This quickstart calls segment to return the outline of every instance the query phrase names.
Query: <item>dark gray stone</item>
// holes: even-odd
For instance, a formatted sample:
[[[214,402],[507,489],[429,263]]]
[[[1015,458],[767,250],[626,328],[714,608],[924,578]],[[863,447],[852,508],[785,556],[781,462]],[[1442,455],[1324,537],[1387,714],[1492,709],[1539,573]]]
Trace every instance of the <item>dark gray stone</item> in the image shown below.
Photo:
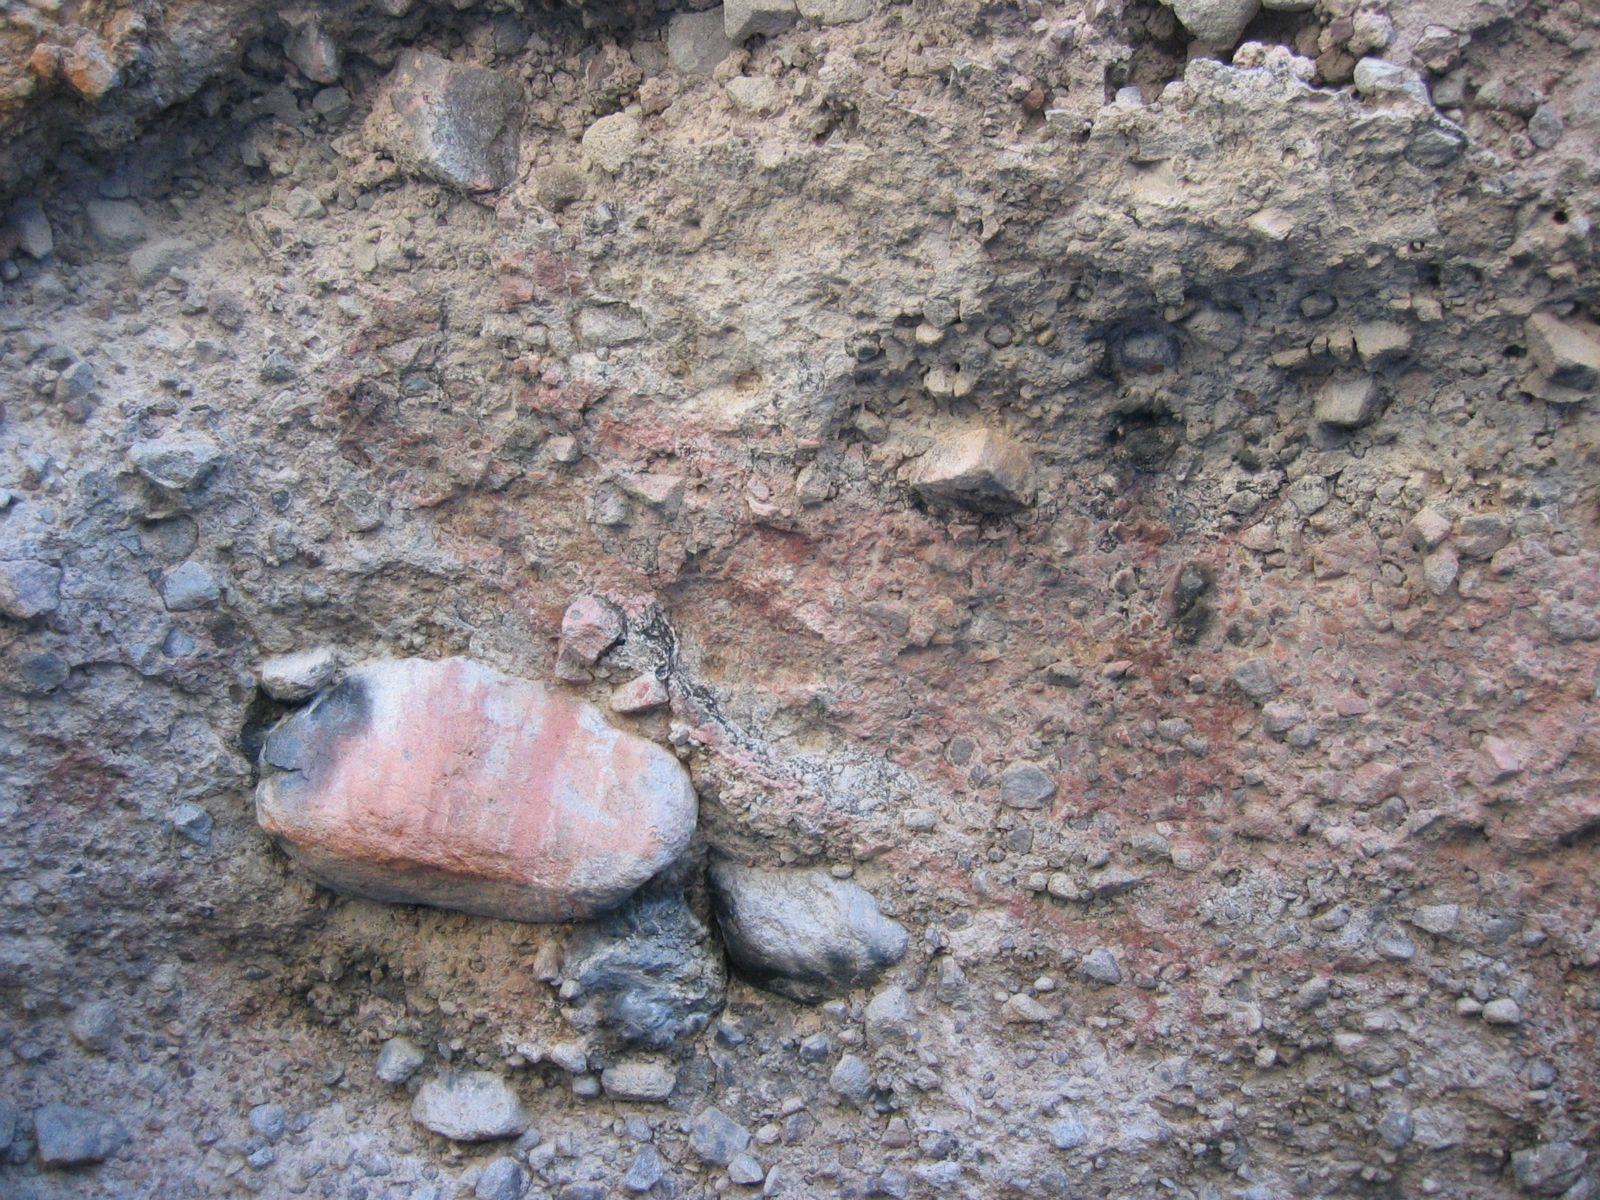
[[[431,54],[410,50],[403,53],[367,123],[371,139],[406,169],[463,192],[487,192],[506,187],[515,177],[518,164],[518,118],[523,104],[522,89],[514,77],[485,69],[457,64]]]
[[[715,1107],[704,1109],[695,1119],[690,1128],[690,1147],[698,1158],[705,1162],[726,1167],[750,1145],[751,1135],[747,1129],[733,1121]]]
[[[723,1003],[726,979],[722,959],[713,946],[705,925],[694,916],[681,894],[639,896],[618,911],[580,929],[567,952],[563,972],[575,1027],[623,1045],[663,1048],[703,1030]]]
[[[520,1164],[512,1157],[501,1157],[490,1162],[480,1175],[474,1191],[475,1200],[521,1200],[528,1187],[528,1176]]]

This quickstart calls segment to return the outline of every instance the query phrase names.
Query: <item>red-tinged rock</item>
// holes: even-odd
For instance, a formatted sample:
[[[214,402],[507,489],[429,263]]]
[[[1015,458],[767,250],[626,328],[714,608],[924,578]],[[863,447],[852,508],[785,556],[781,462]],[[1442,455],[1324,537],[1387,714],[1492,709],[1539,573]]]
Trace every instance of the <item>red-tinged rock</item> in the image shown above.
[[[561,633],[563,655],[585,666],[593,666],[603,654],[622,637],[625,628],[622,614],[614,605],[592,594],[579,597],[570,604],[563,617]]]
[[[672,755],[655,744],[610,727],[596,707],[464,658],[435,661],[415,659],[369,662],[272,730],[263,747],[257,819],[306,871],[334,890],[379,900],[425,904],[521,921],[579,920],[616,905],[682,854],[695,828],[697,804],[687,773]]]
[[[985,427],[973,427],[943,438],[923,457],[913,483],[919,495],[931,503],[951,505],[979,512],[1005,513],[1024,507],[1031,501],[1029,457],[1024,449],[1005,436]]]
[[[629,715],[651,711],[666,705],[670,698],[666,684],[654,675],[641,675],[615,689],[610,697],[610,706],[616,713]]]

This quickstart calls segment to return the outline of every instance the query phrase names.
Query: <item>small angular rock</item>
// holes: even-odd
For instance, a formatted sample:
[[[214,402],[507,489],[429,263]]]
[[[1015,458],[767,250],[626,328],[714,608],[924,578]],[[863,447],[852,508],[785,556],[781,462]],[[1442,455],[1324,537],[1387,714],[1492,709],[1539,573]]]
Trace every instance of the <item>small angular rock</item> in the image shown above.
[[[426,1057],[421,1048],[408,1038],[397,1037],[387,1040],[380,1050],[375,1066],[375,1074],[380,1081],[391,1084],[400,1085],[408,1082],[425,1063]]]
[[[50,1168],[73,1167],[103,1162],[128,1141],[128,1135],[114,1119],[90,1108],[59,1103],[47,1103],[38,1109],[34,1117],[35,1138],[41,1163]]]
[[[1014,511],[1030,503],[1030,465],[1026,451],[1006,437],[981,426],[943,437],[923,458],[914,480],[915,489],[927,502],[953,505],[978,512],[999,513]]]
[[[502,1077],[487,1071],[448,1072],[426,1081],[416,1095],[411,1112],[414,1120],[428,1129],[454,1141],[475,1142],[498,1140],[517,1136],[528,1126],[528,1119],[517,1096]]]
[[[870,1068],[860,1057],[846,1053],[839,1061],[830,1074],[829,1085],[831,1090],[842,1099],[852,1102],[864,1101],[870,1093],[872,1080]]]
[[[643,129],[637,117],[625,112],[600,118],[586,130],[581,140],[583,151],[591,163],[608,174],[616,174],[632,158],[642,143]]]
[[[713,863],[710,873],[714,906],[732,964],[757,985],[801,1002],[814,1003],[870,983],[904,955],[909,940],[904,927],[882,915],[874,898],[858,885],[812,870],[761,870],[724,860]]]
[[[386,82],[366,126],[370,139],[405,169],[465,193],[498,191],[514,180],[518,164],[519,120],[523,102],[521,85],[512,77],[493,70],[459,64],[422,51],[406,50]]]
[[[750,1144],[751,1134],[747,1129],[733,1121],[715,1107],[705,1109],[695,1117],[689,1132],[690,1148],[701,1161],[725,1167]]]
[[[1322,424],[1341,429],[1356,429],[1369,423],[1377,416],[1380,405],[1380,396],[1377,382],[1372,376],[1364,374],[1338,375],[1326,381],[1316,394],[1314,402],[1314,417]]]
[[[1518,1186],[1524,1191],[1535,1196],[1557,1196],[1576,1183],[1588,1159],[1588,1152],[1572,1141],[1563,1140],[1541,1144],[1516,1151],[1511,1155],[1513,1174]]]
[[[626,626],[621,612],[608,601],[593,595],[579,596],[570,604],[562,618],[561,635],[562,655],[586,667],[592,667],[604,653],[622,637]]]
[[[214,822],[210,813],[197,804],[185,802],[176,806],[172,811],[170,818],[173,828],[183,837],[197,846],[204,847],[210,845]]]
[[[735,45],[757,35],[771,37],[783,33],[797,22],[800,14],[793,0],[725,0],[722,11],[726,36]]]
[[[1055,781],[1044,769],[1032,763],[1017,763],[1008,767],[1000,776],[1000,798],[1006,806],[1018,809],[1039,809],[1056,794],[1057,788]]]
[[[669,704],[670,696],[665,683],[653,674],[639,676],[613,691],[609,701],[611,709],[619,714],[634,715],[655,710]]]
[[[710,75],[717,65],[733,51],[735,45],[724,29],[724,14],[718,8],[703,12],[675,14],[669,21],[667,35],[667,50],[670,63],[677,71],[691,75]]]
[[[501,1157],[492,1161],[482,1170],[474,1189],[474,1200],[521,1200],[528,1188],[528,1175],[515,1158]]]
[[[54,611],[59,607],[62,572],[58,567],[31,559],[0,560],[0,614],[18,621],[30,620]]]
[[[1217,52],[1231,50],[1259,9],[1259,0],[1164,0],[1201,48]]]
[[[199,563],[189,560],[177,567],[163,579],[160,589],[163,602],[168,610],[174,612],[185,612],[211,607],[220,600],[222,592],[221,586],[209,570]]]
[[[272,699],[285,703],[293,703],[307,699],[329,683],[337,669],[337,656],[331,647],[317,647],[305,651],[268,658],[261,663],[258,675],[261,688]]]
[[[173,491],[190,491],[198,487],[225,462],[226,457],[217,445],[209,439],[195,436],[175,436],[136,443],[129,452],[129,460],[142,477],[156,486]]]
[[[1550,384],[1580,392],[1592,392],[1600,382],[1600,333],[1560,319],[1550,314],[1540,313],[1528,318],[1524,329],[1530,357]]]
[[[667,1064],[646,1060],[625,1060],[606,1068],[602,1073],[602,1084],[606,1093],[618,1100],[634,1102],[665,1102],[671,1094],[677,1082],[677,1073]]]

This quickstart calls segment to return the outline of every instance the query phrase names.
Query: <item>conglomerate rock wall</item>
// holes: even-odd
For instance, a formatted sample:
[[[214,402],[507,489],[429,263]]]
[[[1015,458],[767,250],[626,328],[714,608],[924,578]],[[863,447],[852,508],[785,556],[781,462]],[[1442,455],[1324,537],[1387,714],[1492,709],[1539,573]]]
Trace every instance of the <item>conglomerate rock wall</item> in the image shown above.
[[[0,29],[0,1195],[21,1198],[315,1196],[376,1200],[742,1196],[1594,1198],[1600,1191],[1600,275],[1600,12],[1584,0],[1067,0],[734,0],[721,8],[640,4],[4,2]]]

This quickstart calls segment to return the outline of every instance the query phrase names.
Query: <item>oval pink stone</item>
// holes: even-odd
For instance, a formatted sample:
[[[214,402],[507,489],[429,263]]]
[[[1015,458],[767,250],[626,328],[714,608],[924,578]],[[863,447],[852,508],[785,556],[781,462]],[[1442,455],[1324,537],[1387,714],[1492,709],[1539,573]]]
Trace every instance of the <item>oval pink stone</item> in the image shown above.
[[[273,729],[262,748],[257,820],[307,872],[334,890],[380,900],[423,904],[522,921],[580,920],[617,904],[683,853],[696,827],[697,803],[688,775],[676,758],[656,744],[611,727],[593,705],[467,659],[375,661],[364,665]]]

